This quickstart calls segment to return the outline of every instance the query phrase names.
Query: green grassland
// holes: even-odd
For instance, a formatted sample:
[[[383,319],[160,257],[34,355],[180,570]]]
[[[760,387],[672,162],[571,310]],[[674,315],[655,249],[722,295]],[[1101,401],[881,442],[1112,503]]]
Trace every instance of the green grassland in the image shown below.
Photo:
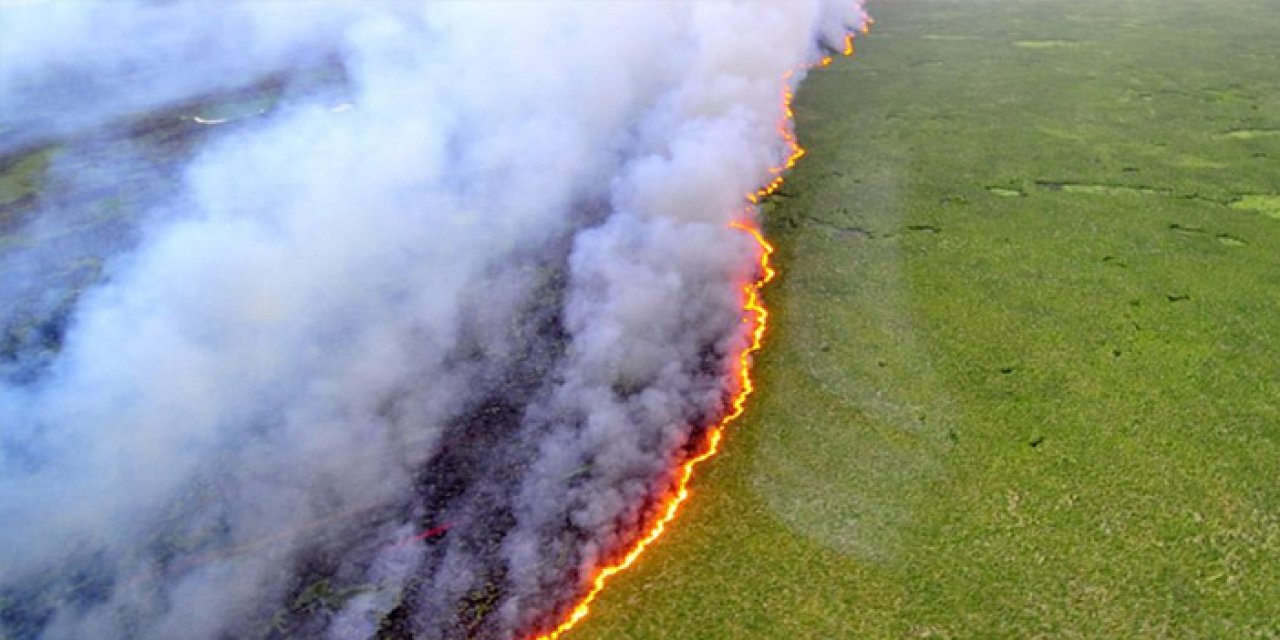
[[[879,21],[854,58],[812,75],[797,98],[798,132],[809,153],[765,211],[783,277],[766,294],[776,313],[766,349],[757,359],[758,393],[717,459],[705,465],[677,525],[631,572],[618,576],[573,638],[1280,638],[1280,154],[1280,3],[1275,0],[1174,1],[884,0],[870,6]]]
[[[675,528],[632,570],[617,577],[573,638],[1280,638],[1280,329],[1280,0],[962,0],[872,0],[878,23],[855,57],[813,74],[797,97],[798,132],[809,153],[765,210],[782,276],[767,293],[775,320],[756,369],[760,389],[718,458],[703,467]],[[268,82],[231,97],[195,103],[121,124],[117,137],[65,140],[0,158],[0,259],[50,252],[58,291],[30,291],[41,314],[63,317],[81,290],[101,278],[101,257],[80,247],[127,247],[139,212],[173,194],[178,163],[212,132],[247,125],[274,105],[276,86]],[[57,336],[34,319],[0,338],[0,360]],[[300,591],[292,610],[331,605],[351,595],[321,580]],[[127,146],[133,172],[100,170]],[[54,223],[22,231],[37,211],[59,215]],[[204,128],[193,116],[228,124]]]

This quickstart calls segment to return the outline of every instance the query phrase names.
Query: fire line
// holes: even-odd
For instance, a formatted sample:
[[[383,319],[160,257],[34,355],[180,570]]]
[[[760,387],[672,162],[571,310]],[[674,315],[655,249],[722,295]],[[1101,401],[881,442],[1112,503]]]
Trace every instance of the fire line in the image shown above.
[[[619,560],[597,571],[592,580],[590,590],[575,606],[570,615],[551,632],[537,636],[535,640],[554,640],[573,627],[589,613],[591,604],[612,576],[632,566],[646,548],[661,536],[689,495],[688,486],[696,466],[716,454],[726,426],[745,412],[745,402],[755,388],[749,374],[751,357],[761,347],[767,324],[768,312],[761,300],[761,288],[775,277],[776,272],[769,263],[773,248],[753,222],[736,221],[729,226],[749,233],[761,248],[758,278],[744,286],[743,322],[752,324],[750,345],[740,352],[735,367],[739,388],[731,403],[731,409],[717,424],[708,431],[702,452],[684,462],[679,473],[675,491],[668,496],[660,515],[641,539]]]
[[[729,411],[707,431],[701,452],[685,461],[680,468],[674,490],[662,499],[659,515],[640,538],[617,560],[595,571],[586,594],[575,604],[567,617],[551,631],[532,636],[532,640],[556,640],[575,626],[589,614],[591,606],[610,578],[632,566],[649,546],[660,538],[690,494],[689,485],[696,467],[717,453],[726,427],[744,413],[746,401],[755,388],[749,370],[753,356],[762,346],[769,314],[762,301],[761,290],[778,274],[770,263],[774,248],[764,237],[759,225],[751,220],[750,209],[742,219],[733,222],[728,226],[749,233],[761,249],[756,279],[743,285],[743,323],[751,324],[749,345],[738,354],[731,376],[737,379],[738,388],[731,401]],[[769,170],[772,180],[757,191],[746,195],[746,199],[754,206],[779,189],[784,181],[783,174],[794,166],[805,153],[794,132],[793,91],[790,82],[796,72],[790,71],[783,75],[782,105],[784,114],[779,123],[778,133],[788,146],[788,155],[782,164]],[[844,41],[843,56],[852,56],[854,33],[848,33]],[[826,67],[831,63],[831,57],[824,57],[814,67]],[[866,33],[871,22],[869,17],[861,32]]]

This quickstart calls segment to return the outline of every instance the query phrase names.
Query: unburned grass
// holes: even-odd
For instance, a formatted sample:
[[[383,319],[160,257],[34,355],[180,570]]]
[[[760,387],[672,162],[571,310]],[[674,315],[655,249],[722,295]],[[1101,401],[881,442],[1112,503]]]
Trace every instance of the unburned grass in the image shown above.
[[[756,368],[759,391],[667,538],[611,587],[573,638],[665,638],[1276,637],[1280,630],[1280,489],[1272,479],[1280,452],[1280,225],[1274,214],[1280,159],[1280,99],[1278,2],[960,2],[900,0],[871,5],[879,21],[854,59],[813,74],[797,99],[800,139],[809,152],[765,214],[782,276],[768,293],[774,327]]]

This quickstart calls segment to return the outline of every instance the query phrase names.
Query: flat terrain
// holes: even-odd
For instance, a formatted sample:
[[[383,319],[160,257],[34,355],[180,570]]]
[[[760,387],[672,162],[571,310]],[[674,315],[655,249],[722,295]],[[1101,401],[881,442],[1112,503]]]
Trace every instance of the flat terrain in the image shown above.
[[[767,294],[776,315],[768,345],[756,364],[760,391],[720,457],[705,466],[673,531],[632,571],[617,578],[573,638],[1280,638],[1280,206],[1280,1],[1169,2],[883,0],[870,6],[879,21],[854,58],[812,75],[797,100],[799,136],[810,152],[766,209],[783,276]]]
[[[765,210],[782,277],[767,292],[774,324],[756,369],[759,391],[715,460],[701,467],[692,498],[668,535],[634,569],[615,578],[588,620],[566,638],[1280,638],[1280,236],[1280,0],[884,0],[871,2],[878,23],[853,57],[812,75],[797,98],[798,133],[809,153]],[[271,87],[255,87],[219,105],[188,105],[100,133],[23,150],[0,159],[0,261],[7,299],[0,299],[0,378],[22,381],[48,363],[79,290],[103,277],[103,256],[134,244],[139,212],[174,195],[174,167],[213,131],[194,118],[246,120],[270,107]],[[116,160],[127,145],[129,172],[96,171],[100,157]]]

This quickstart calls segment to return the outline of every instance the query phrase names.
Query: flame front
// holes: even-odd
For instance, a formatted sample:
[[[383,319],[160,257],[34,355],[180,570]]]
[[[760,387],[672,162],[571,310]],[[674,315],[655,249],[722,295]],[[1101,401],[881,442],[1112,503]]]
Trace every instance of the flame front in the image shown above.
[[[619,560],[598,570],[591,582],[590,590],[575,606],[569,616],[551,632],[537,636],[535,640],[554,640],[573,627],[589,613],[590,606],[612,576],[632,566],[643,552],[664,533],[669,522],[673,520],[682,504],[689,496],[688,486],[696,466],[717,453],[725,427],[745,411],[745,404],[754,387],[749,374],[752,355],[761,348],[769,314],[761,299],[761,288],[775,277],[776,272],[770,264],[770,256],[774,250],[754,223],[744,220],[732,223],[731,227],[749,233],[760,247],[759,270],[757,279],[743,286],[744,301],[743,306],[744,314],[743,323],[751,323],[750,344],[738,356],[735,366],[735,375],[739,386],[731,404],[731,409],[718,423],[707,431],[705,444],[701,452],[684,463],[679,472],[675,488],[664,500],[659,516],[640,540]]]
[[[747,195],[747,199],[753,204],[757,204],[778,190],[784,182],[783,174],[794,167],[798,160],[807,153],[800,144],[794,132],[794,114],[792,104],[794,100],[794,91],[791,86],[795,71],[788,71],[783,77],[782,103],[784,114],[778,125],[778,133],[787,146],[788,152],[786,159],[781,165],[770,168],[769,172],[773,177],[769,183],[755,192]],[[851,32],[845,36],[842,54],[851,57],[855,52],[853,42],[855,34]],[[825,56],[814,66],[821,68],[829,66],[833,61],[833,56]],[[864,35],[868,32],[872,19],[868,18],[861,31]]]
[[[570,614],[553,630],[536,636],[532,640],[555,640],[575,626],[589,614],[591,606],[610,578],[632,566],[650,545],[660,538],[690,494],[688,486],[697,466],[717,453],[726,427],[744,413],[746,401],[755,388],[749,373],[753,355],[761,348],[768,323],[769,314],[761,299],[761,289],[777,275],[771,264],[771,256],[774,250],[749,212],[740,220],[730,223],[730,227],[748,233],[758,245],[760,250],[756,279],[743,285],[743,322],[751,325],[749,345],[737,355],[731,375],[737,382],[737,389],[730,403],[730,409],[715,425],[708,429],[701,452],[685,461],[680,467],[674,489],[660,501],[659,515],[644,533],[620,559],[597,570],[591,580],[589,590],[574,606]],[[746,199],[754,206],[783,186],[785,172],[793,167],[805,153],[794,132],[793,91],[792,84],[795,72],[790,70],[784,75],[782,96],[783,116],[779,123],[778,132],[788,148],[786,159],[781,165],[769,169],[772,180],[754,193],[747,194]],[[854,33],[848,33],[844,42],[843,55],[852,57]],[[826,67],[833,61],[828,55],[813,66]],[[870,22],[869,17],[861,32],[866,33]]]

